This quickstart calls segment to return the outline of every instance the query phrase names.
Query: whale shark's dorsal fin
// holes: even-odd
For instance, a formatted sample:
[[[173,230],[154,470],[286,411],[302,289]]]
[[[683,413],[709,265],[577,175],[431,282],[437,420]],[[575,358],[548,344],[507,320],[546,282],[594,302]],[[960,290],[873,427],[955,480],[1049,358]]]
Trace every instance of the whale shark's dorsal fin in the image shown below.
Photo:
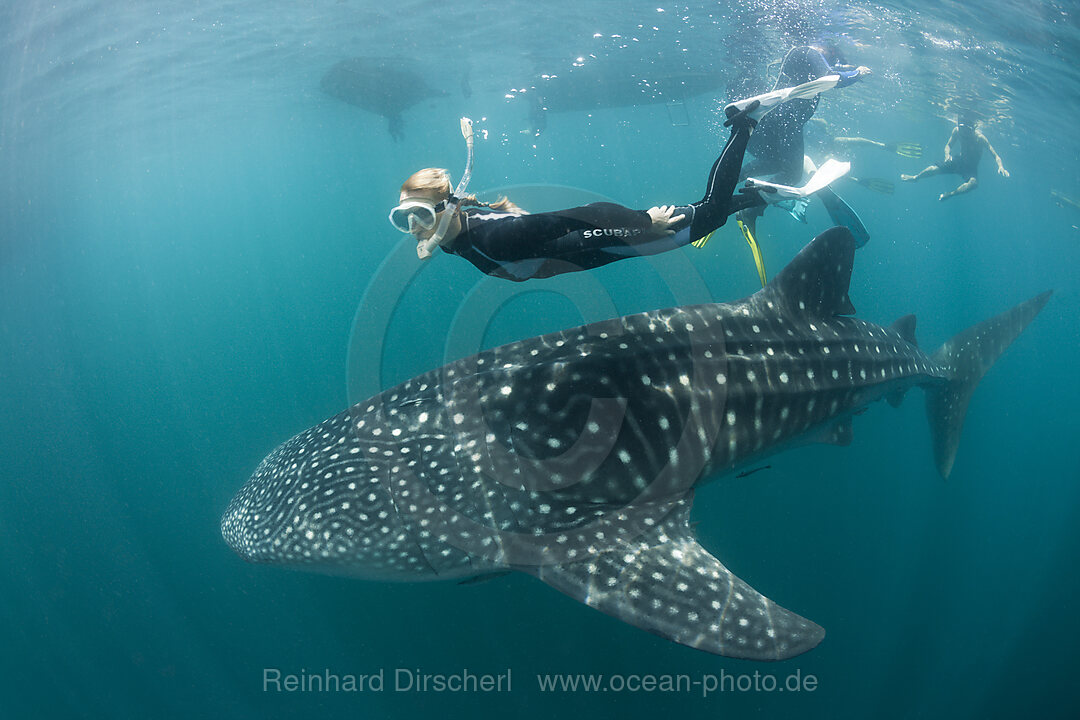
[[[675,508],[654,527],[632,541],[620,540],[587,561],[520,569],[581,602],[635,626],[687,646],[729,657],[759,660],[784,660],[814,648],[824,636],[824,628],[779,606],[739,579],[696,541],[688,523],[692,493],[678,502]]]
[[[854,314],[855,310],[848,296],[849,286],[855,250],[855,241],[850,231],[845,227],[837,226],[823,232],[800,251],[792,261],[769,282],[763,290],[759,291],[766,300],[775,302],[792,314],[810,319]]]
[[[916,337],[916,316],[912,314],[908,314],[897,319],[889,328],[896,332],[907,342],[918,348]]]

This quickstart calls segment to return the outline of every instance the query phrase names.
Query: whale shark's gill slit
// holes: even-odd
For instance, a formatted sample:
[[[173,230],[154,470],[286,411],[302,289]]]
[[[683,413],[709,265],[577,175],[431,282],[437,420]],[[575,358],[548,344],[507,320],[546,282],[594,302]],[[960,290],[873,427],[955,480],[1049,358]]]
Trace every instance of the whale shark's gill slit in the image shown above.
[[[402,523],[405,535],[417,551],[414,555],[402,552],[403,560],[410,557],[418,558],[417,562],[421,563],[428,571],[435,575],[442,574],[428,556],[427,549],[414,520],[412,511],[407,515],[399,503],[399,499],[388,481],[384,489],[388,496],[389,502],[392,510]]]

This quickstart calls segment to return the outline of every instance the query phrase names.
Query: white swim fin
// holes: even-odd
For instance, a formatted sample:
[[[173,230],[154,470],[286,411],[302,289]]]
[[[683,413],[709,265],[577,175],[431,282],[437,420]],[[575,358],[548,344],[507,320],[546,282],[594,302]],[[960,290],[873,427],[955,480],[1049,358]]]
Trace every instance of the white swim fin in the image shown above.
[[[811,195],[828,186],[833,182],[848,173],[851,167],[850,162],[843,162],[830,158],[819,168],[813,173],[808,181],[801,189],[804,197]]]
[[[813,173],[805,185],[801,187],[794,187],[751,178],[746,179],[746,187],[758,190],[762,198],[767,202],[771,204],[794,198],[805,198],[810,196],[824,188],[850,171],[850,163],[830,159]]]
[[[811,99],[824,92],[836,87],[840,79],[839,75],[833,74],[804,83],[800,85],[776,90],[760,95],[736,101],[725,107],[725,113],[729,119],[745,111],[745,115],[756,122],[769,112],[788,100],[801,99]],[[747,110],[756,100],[759,104],[751,110]]]

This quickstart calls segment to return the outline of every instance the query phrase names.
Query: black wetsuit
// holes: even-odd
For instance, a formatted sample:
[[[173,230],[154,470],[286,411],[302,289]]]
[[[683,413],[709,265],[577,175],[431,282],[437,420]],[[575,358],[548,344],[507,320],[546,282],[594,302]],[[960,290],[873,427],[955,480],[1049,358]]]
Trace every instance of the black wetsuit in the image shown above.
[[[790,100],[765,116],[756,129],[748,149],[755,159],[744,168],[742,177],[762,178],[773,175],[776,182],[797,186],[803,174],[804,142],[803,127],[813,115],[819,103],[820,95],[810,99]],[[795,86],[830,74],[839,74],[841,79],[836,87],[843,87],[856,81],[859,76],[858,71],[837,71],[829,64],[821,52],[809,46],[796,46],[785,56],[775,88]]]
[[[469,207],[462,214],[462,230],[456,237],[442,245],[443,250],[466,259],[486,274],[514,281],[520,281],[599,267],[620,259],[656,254],[687,245],[723,225],[728,216],[744,208],[764,203],[755,192],[733,196],[751,129],[750,122],[740,117],[733,125],[731,136],[711,170],[705,196],[700,202],[675,208],[673,215],[685,215],[684,219],[672,225],[673,234],[658,235],[652,231],[652,221],[647,213],[612,203],[597,203],[564,210],[524,215]]]
[[[984,150],[984,145],[977,135],[973,127],[967,124],[960,124],[957,128],[956,142],[959,144],[950,161],[940,163],[940,172],[960,175],[966,179],[977,178],[977,169]]]

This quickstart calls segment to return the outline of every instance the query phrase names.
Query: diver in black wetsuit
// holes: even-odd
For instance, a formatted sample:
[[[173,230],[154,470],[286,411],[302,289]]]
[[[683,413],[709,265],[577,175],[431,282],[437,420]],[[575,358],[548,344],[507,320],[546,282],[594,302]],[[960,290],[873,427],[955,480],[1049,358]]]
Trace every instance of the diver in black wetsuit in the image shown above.
[[[400,204],[391,210],[389,219],[395,227],[416,237],[418,257],[425,260],[437,246],[469,261],[485,273],[509,280],[520,281],[599,267],[623,258],[650,255],[680,247],[701,239],[725,223],[728,216],[743,209],[760,205],[796,188],[756,189],[735,194],[744,153],[756,121],[791,98],[810,97],[836,84],[816,82],[793,88],[787,88],[731,104],[725,110],[733,132],[712,168],[703,199],[690,205],[654,207],[641,212],[611,203],[597,203],[561,211],[527,214],[504,198],[492,204],[482,203],[462,192],[471,174],[472,129],[469,120],[463,119],[462,131],[470,150],[470,161],[460,183],[453,193],[446,170],[429,168],[415,173],[401,187]]]
[[[943,201],[956,195],[972,191],[978,186],[977,171],[984,149],[989,151],[997,163],[997,172],[1004,177],[1009,177],[1009,173],[1003,166],[1002,160],[983,133],[976,127],[976,123],[967,113],[958,116],[956,126],[952,131],[945,147],[943,162],[937,165],[931,165],[914,175],[901,174],[901,179],[905,181],[915,181],[925,177],[941,174],[956,174],[966,179],[956,189],[939,195],[939,201]]]
[[[463,257],[485,273],[501,278],[518,281],[595,268],[624,258],[656,254],[684,246],[707,235],[725,223],[728,216],[743,208],[765,203],[757,193],[733,194],[753,121],[744,116],[736,119],[727,144],[713,165],[704,197],[699,201],[685,206],[663,206],[641,211],[603,202],[552,212],[525,214],[469,208],[460,213],[460,232],[450,233],[441,245],[444,251]]]
[[[815,113],[820,97],[789,101],[762,119],[748,148],[754,159],[744,167],[741,178],[773,176],[774,181],[788,185],[797,183],[804,173],[804,144],[803,127]],[[838,87],[844,87],[871,73],[870,69],[864,66],[854,67],[845,64],[836,44],[828,41],[820,46],[805,45],[793,47],[784,57],[776,84],[777,87],[795,85],[833,74],[839,75]],[[755,219],[761,215],[761,210],[756,209],[741,214],[740,218],[752,228]]]
[[[798,182],[803,173],[804,140],[803,129],[816,110],[820,97],[790,101],[765,117],[756,129],[748,150],[755,159],[744,168],[744,176],[777,175],[776,181],[787,184]],[[871,73],[870,69],[864,66],[855,68],[842,64],[842,58],[835,44],[826,43],[823,47],[805,45],[792,48],[782,62],[776,86],[781,87],[795,85],[832,74],[841,76],[837,87],[844,87]]]
[[[458,209],[450,219],[439,245],[444,251],[465,258],[483,272],[501,278],[518,281],[599,267],[620,259],[650,255],[682,247],[705,236],[725,223],[730,213],[765,202],[757,192],[734,193],[745,149],[755,122],[746,112],[731,118],[732,134],[712,168],[704,197],[698,202],[681,206],[660,206],[642,212],[612,203],[597,203],[558,211],[528,214],[503,199],[488,206],[466,195],[461,204],[477,206]],[[451,186],[444,170],[427,169],[415,174],[402,187],[400,208],[413,209],[411,203],[429,201],[441,215]],[[425,223],[413,222],[412,231],[421,244],[435,232],[435,216]],[[391,213],[391,219],[402,231],[410,221],[404,212],[400,224]],[[418,246],[420,257],[427,256]]]

